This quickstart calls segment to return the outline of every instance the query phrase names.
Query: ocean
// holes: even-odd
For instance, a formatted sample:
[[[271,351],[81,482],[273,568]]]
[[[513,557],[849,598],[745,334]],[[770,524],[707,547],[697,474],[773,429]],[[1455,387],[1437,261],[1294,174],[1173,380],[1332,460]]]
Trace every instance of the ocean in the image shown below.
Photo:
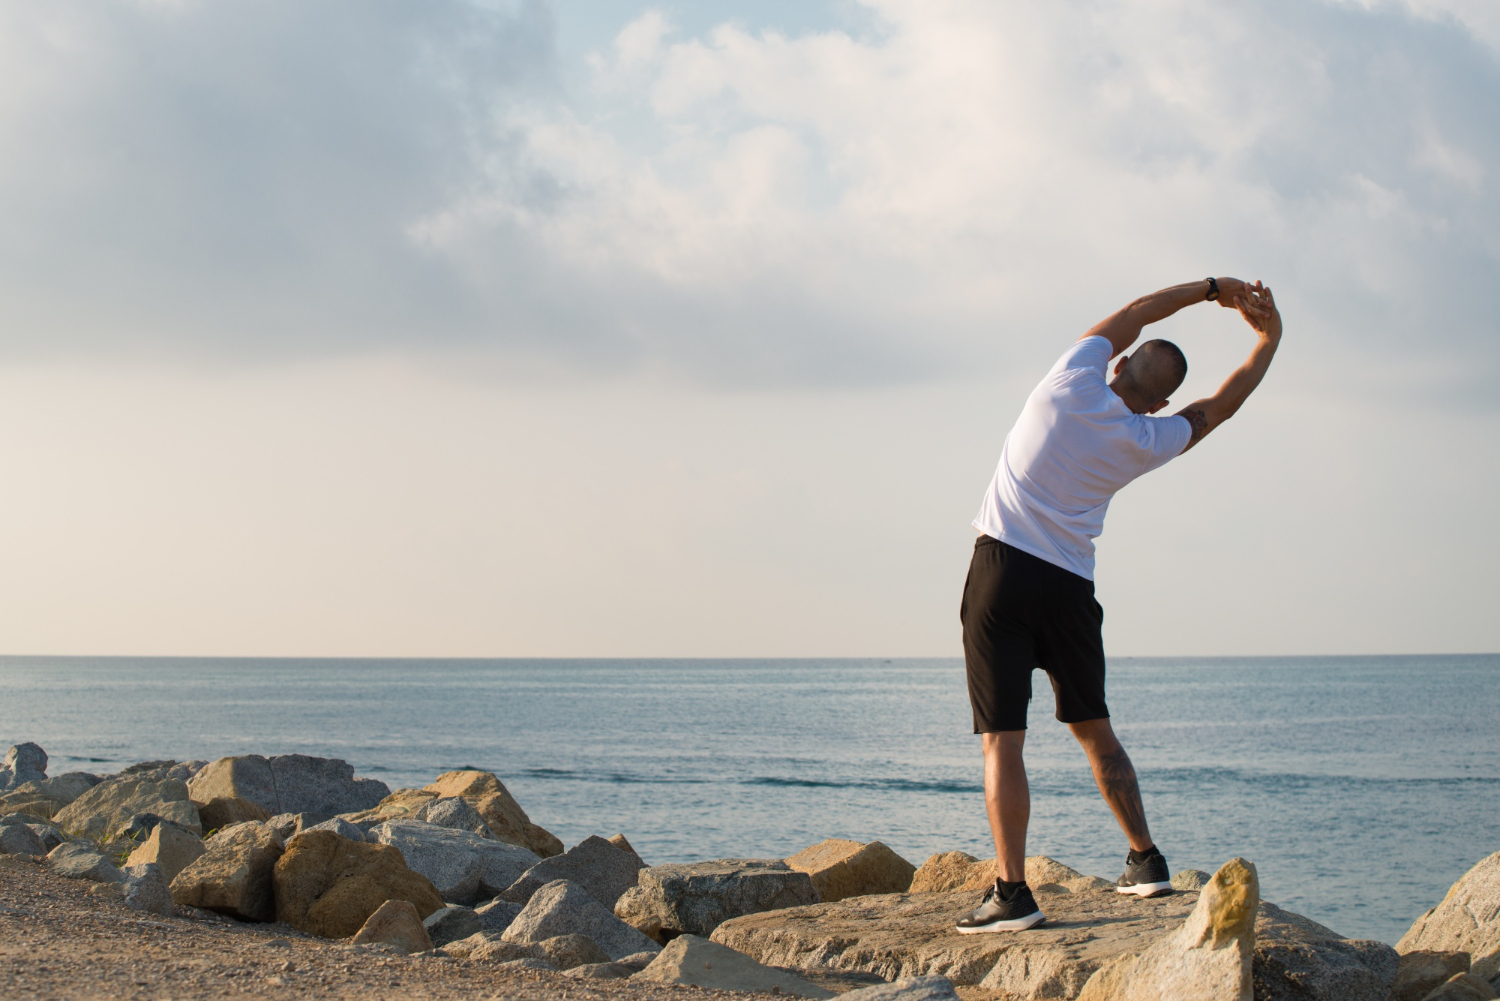
[[[35,740],[51,755],[50,771],[115,771],[138,760],[295,752],[342,758],[393,787],[423,785],[445,770],[473,766],[498,773],[532,818],[568,843],[623,832],[649,863],[731,857],[784,857],[827,837],[880,840],[914,863],[953,848],[992,857],[982,800],[980,760],[959,659],[675,660],[465,660],[66,658],[0,656],[0,746]],[[1109,663],[1109,699],[1117,730],[1137,766],[1154,837],[1173,867],[1212,870],[1237,855],[1257,864],[1263,897],[1351,936],[1393,941],[1473,863],[1500,848],[1500,655],[1277,658],[1113,658]],[[1122,869],[1127,845],[1096,790],[1081,751],[1051,714],[1050,689],[1039,675],[1026,748],[1033,801],[1028,851],[1113,880]]]

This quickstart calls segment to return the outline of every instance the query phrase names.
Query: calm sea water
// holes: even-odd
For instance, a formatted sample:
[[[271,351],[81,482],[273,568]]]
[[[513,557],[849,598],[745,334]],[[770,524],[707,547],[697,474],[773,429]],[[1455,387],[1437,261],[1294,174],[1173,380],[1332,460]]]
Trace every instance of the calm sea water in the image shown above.
[[[946,849],[993,856],[983,815],[978,740],[972,734],[960,660],[309,660],[2,657],[0,661],[0,746],[33,739],[51,754],[50,771],[112,771],[138,760],[295,752],[340,757],[394,787],[425,784],[442,771],[470,765],[499,773],[532,817],[567,842],[623,831],[650,862],[785,856],[825,837],[881,840],[915,863]],[[1475,861],[1500,848],[1500,655],[1436,657],[1117,659],[1110,661],[1109,697],[1116,725],[1140,772],[1153,833],[1174,868],[1214,869],[1237,854],[1257,863],[1265,897],[1351,935],[1393,941]],[[1050,693],[1040,677],[1026,750],[1034,804],[1028,850],[1111,879],[1119,874],[1127,846],[1095,789],[1083,755],[1051,714]]]

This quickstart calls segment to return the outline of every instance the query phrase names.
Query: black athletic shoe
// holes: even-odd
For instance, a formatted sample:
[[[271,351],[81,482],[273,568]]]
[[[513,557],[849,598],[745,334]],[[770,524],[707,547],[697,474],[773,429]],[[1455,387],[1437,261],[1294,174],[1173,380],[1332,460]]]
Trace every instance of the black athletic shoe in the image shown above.
[[[979,905],[956,923],[956,931],[961,934],[969,934],[1024,930],[1040,924],[1045,920],[1028,886],[1022,882],[1007,899],[1002,896],[997,885],[993,885],[987,889]]]
[[[1127,856],[1127,869],[1118,880],[1117,892],[1145,897],[1151,897],[1172,892],[1169,869],[1166,861],[1159,851],[1153,849],[1146,856],[1136,859],[1134,852]]]

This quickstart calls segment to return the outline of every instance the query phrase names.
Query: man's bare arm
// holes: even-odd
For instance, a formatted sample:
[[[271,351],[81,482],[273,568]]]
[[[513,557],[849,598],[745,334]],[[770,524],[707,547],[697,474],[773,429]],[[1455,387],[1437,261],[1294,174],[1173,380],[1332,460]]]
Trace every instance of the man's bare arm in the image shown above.
[[[1111,358],[1125,351],[1137,340],[1144,326],[1165,319],[1183,308],[1205,300],[1210,291],[1210,282],[1205,280],[1174,286],[1139,298],[1094,326],[1081,339],[1093,336],[1102,336],[1109,340],[1112,346]],[[1224,277],[1215,279],[1220,295],[1217,301],[1224,306],[1233,306],[1246,287],[1245,282],[1233,278]]]
[[[1184,451],[1189,449],[1216,427],[1234,415],[1262,380],[1278,348],[1282,330],[1282,321],[1269,288],[1258,282],[1253,286],[1249,286],[1239,300],[1239,309],[1258,334],[1257,344],[1246,361],[1225,381],[1213,396],[1190,404],[1177,414],[1188,420],[1192,428],[1192,436]]]

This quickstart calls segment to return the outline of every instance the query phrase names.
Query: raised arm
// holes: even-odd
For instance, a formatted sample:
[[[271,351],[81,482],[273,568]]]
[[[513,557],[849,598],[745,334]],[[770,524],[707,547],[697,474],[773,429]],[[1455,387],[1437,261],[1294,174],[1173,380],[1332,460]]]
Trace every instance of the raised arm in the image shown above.
[[[1248,286],[1238,300],[1239,309],[1258,334],[1257,342],[1248,359],[1225,381],[1213,396],[1190,404],[1178,414],[1188,420],[1192,428],[1192,437],[1184,451],[1189,449],[1216,427],[1233,416],[1262,380],[1278,348],[1282,332],[1282,321],[1270,289],[1257,281],[1254,286]]]
[[[1215,284],[1218,291],[1217,301],[1223,306],[1232,307],[1245,291],[1247,284],[1238,279],[1223,277],[1211,280],[1207,279],[1170,287],[1137,299],[1091,328],[1081,339],[1093,336],[1103,336],[1112,343],[1112,357],[1125,351],[1137,340],[1144,326],[1165,319],[1185,307],[1207,300]]]

